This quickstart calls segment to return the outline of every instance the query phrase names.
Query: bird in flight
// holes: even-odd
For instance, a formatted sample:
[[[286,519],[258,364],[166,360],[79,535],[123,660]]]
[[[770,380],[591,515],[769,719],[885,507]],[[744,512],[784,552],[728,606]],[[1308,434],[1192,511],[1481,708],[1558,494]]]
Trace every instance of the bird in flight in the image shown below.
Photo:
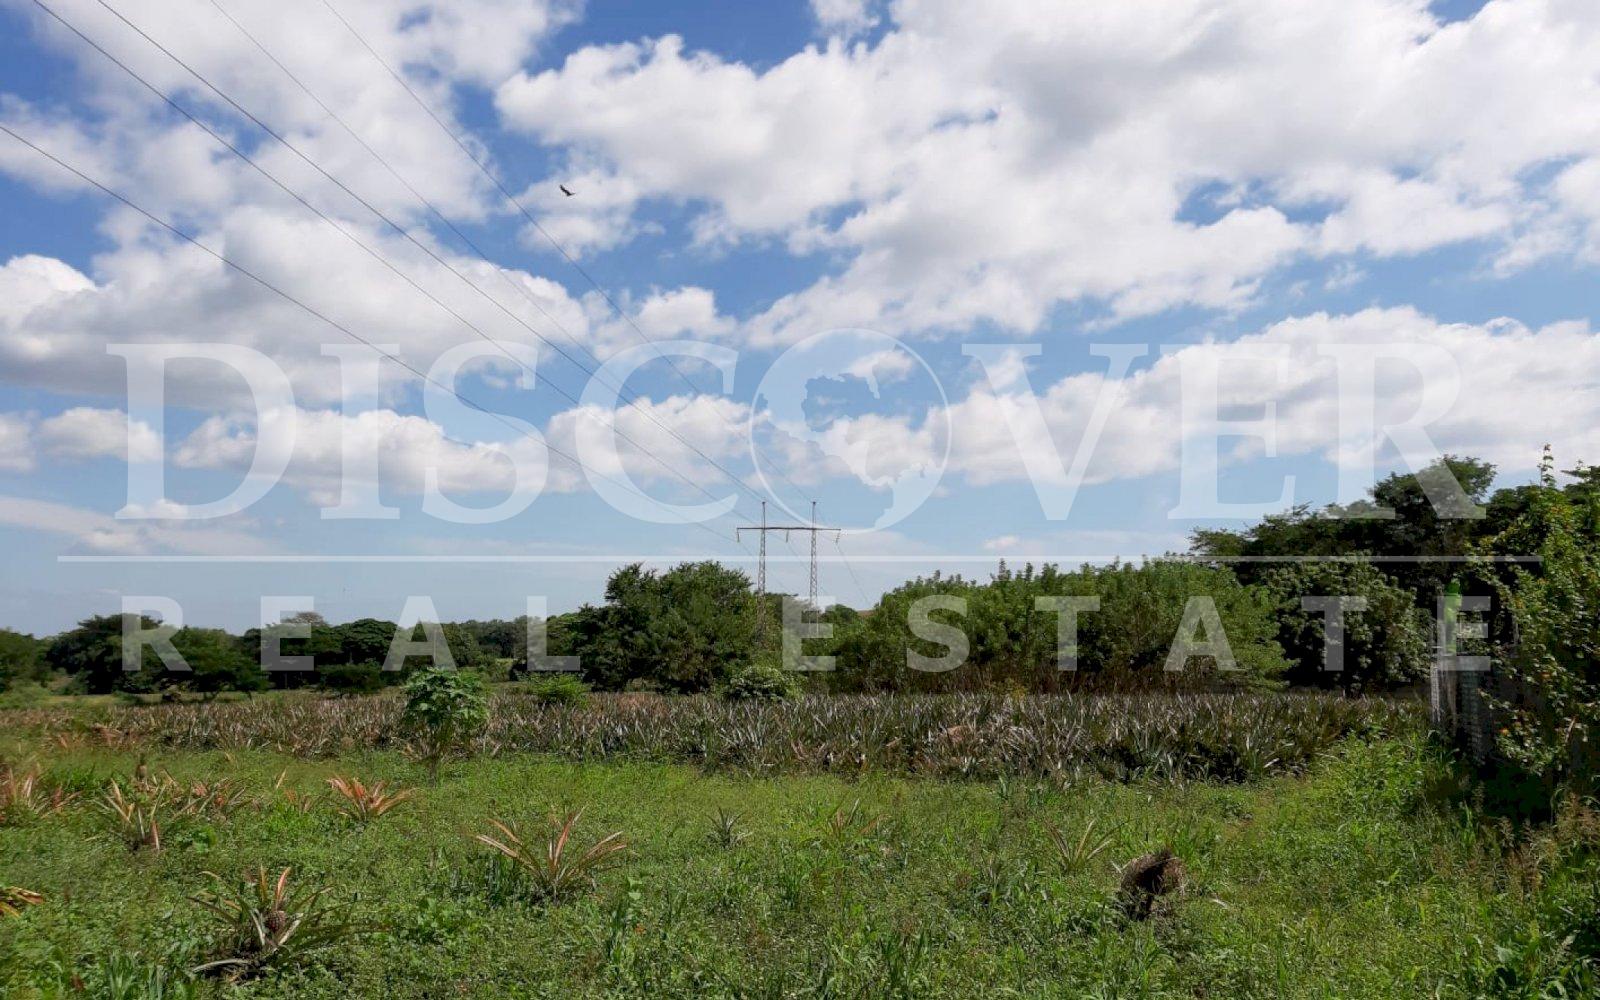
[[[558,185],[558,186],[563,194],[568,197],[572,197],[576,194],[563,184]]]

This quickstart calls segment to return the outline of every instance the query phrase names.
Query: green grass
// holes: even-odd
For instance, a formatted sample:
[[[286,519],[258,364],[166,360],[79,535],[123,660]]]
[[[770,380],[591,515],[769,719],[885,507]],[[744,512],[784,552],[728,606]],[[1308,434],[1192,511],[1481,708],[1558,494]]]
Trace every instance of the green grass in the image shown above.
[[[241,986],[203,980],[200,994],[266,998],[606,996],[1478,996],[1489,990],[1535,996],[1542,981],[1560,975],[1559,914],[1533,886],[1561,882],[1575,848],[1551,841],[1512,851],[1472,814],[1434,791],[1444,772],[1416,738],[1346,743],[1303,774],[1254,783],[956,782],[872,775],[856,780],[802,773],[754,779],[653,762],[576,763],[529,755],[457,762],[430,788],[421,767],[385,751],[312,761],[263,751],[152,753],[147,762],[183,780],[234,776],[262,806],[169,829],[161,854],[129,853],[91,802],[111,777],[131,775],[139,757],[122,751],[55,748],[39,757],[48,778],[85,793],[62,815],[0,831],[0,882],[43,892],[46,902],[0,922],[0,996],[119,996],[108,982],[182,970],[211,957],[211,925],[188,897],[209,887],[205,873],[293,867],[296,885],[323,887],[359,921],[381,929]],[[534,830],[550,811],[581,808],[580,846],[620,829],[633,846],[623,860],[575,898],[546,906],[525,901],[472,836],[500,817]],[[1155,920],[1130,924],[1115,905],[1115,862],[1167,843],[1186,861],[1194,888]],[[283,787],[314,796],[335,773],[419,788],[416,798],[366,826],[354,826],[325,801],[300,813],[273,787],[283,773]],[[1060,863],[1043,824],[1050,821],[1074,841],[1091,818],[1112,843],[1079,871]],[[717,837],[718,814],[736,814],[744,838]],[[166,996],[144,985],[125,997]]]

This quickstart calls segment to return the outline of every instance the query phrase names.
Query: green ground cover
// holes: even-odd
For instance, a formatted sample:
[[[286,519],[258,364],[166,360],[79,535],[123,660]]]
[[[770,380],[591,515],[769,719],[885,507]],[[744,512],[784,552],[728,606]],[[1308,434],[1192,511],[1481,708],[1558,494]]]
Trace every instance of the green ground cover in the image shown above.
[[[40,770],[37,786],[81,793],[55,815],[11,817],[0,829],[0,884],[36,890],[45,900],[0,921],[0,990],[6,997],[89,996],[413,997],[628,996],[1381,996],[1584,995],[1600,912],[1589,852],[1597,838],[1593,813],[1572,805],[1557,824],[1514,834],[1465,806],[1450,771],[1418,734],[1347,737],[1301,772],[1242,782],[1023,778],[957,781],[886,774],[746,774],[650,761],[575,762],[551,755],[510,753],[449,763],[438,786],[428,786],[425,768],[394,751],[354,751],[313,759],[266,750],[110,749],[83,739],[16,738],[4,754],[16,765]],[[237,883],[256,868],[291,869],[290,886],[320,890],[366,933],[287,960],[245,983],[182,973],[228,952],[215,920],[189,898],[210,888],[209,871]],[[492,832],[491,818],[512,821],[539,852],[548,813],[578,810],[577,849],[619,830],[630,847],[594,880],[560,901],[544,901],[472,835]],[[143,757],[147,776],[169,772],[182,785],[228,778],[241,803],[169,821],[159,850],[129,848],[100,800],[113,777],[127,785]],[[1188,887],[1142,922],[1123,915],[1115,864],[1168,844],[1188,867]],[[337,774],[414,789],[414,796],[364,826],[342,816],[325,780]]]

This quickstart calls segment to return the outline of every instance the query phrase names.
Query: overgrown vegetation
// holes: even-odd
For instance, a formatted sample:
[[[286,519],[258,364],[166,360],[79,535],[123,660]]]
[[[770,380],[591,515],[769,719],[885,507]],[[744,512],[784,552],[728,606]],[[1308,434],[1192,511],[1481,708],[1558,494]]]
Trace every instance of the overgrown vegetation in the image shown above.
[[[1536,569],[1473,560],[1496,555],[1535,557],[1550,544],[1550,559],[1593,550],[1592,508],[1600,491],[1600,469],[1579,465],[1562,487],[1553,480],[1492,491],[1494,466],[1469,458],[1449,457],[1418,474],[1392,474],[1355,504],[1296,508],[1246,528],[1196,531],[1190,558],[1095,567],[1001,566],[986,581],[938,575],[912,580],[886,593],[866,614],[841,605],[807,613],[833,627],[832,637],[809,641],[806,654],[834,657],[836,669],[806,679],[809,689],[857,692],[983,690],[1046,692],[1067,689],[1296,685],[1375,693],[1414,685],[1425,676],[1438,599],[1451,587],[1480,584],[1498,594],[1501,662],[1530,662],[1506,641],[1510,622],[1539,622],[1543,608],[1583,608],[1584,570],[1574,564],[1548,580]],[[308,611],[237,637],[215,629],[179,628],[169,638],[192,670],[174,674],[149,650],[138,672],[122,670],[123,628],[156,629],[156,620],[98,616],[46,641],[0,630],[0,696],[18,708],[44,702],[44,684],[59,690],[176,696],[313,685],[340,693],[371,693],[405,681],[414,670],[447,665],[425,655],[390,656],[392,645],[427,631],[367,617],[335,626]],[[758,635],[752,582],[740,571],[701,561],[658,572],[633,564],[612,574],[602,602],[542,621],[549,656],[578,658],[583,685],[595,689],[785,697],[796,679],[774,684],[767,668],[780,662],[776,628]],[[495,680],[527,672],[531,621],[526,618],[428,625],[442,634],[450,666]],[[1365,606],[1345,616],[1344,671],[1325,671],[1325,616],[1305,599],[1351,597]],[[1175,677],[1167,658],[1178,638],[1225,642],[1226,662],[1211,654],[1190,657]],[[529,687],[551,701],[576,701],[584,693],[570,682],[535,673]],[[263,640],[287,657],[309,658],[310,670],[262,672]],[[1064,649],[1058,600],[1089,601],[1076,615],[1075,639]],[[780,620],[782,595],[768,595],[767,619]],[[1524,681],[1538,674],[1512,664]]]
[[[1212,679],[1252,687],[1274,678],[1286,667],[1277,641],[1271,600],[1262,588],[1242,586],[1228,570],[1177,562],[1156,561],[1138,565],[1121,564],[1064,572],[1053,566],[1012,572],[1004,564],[988,583],[941,575],[915,580],[885,595],[872,615],[835,627],[836,670],[827,679],[835,689],[871,691],[980,688],[1056,690],[1082,679],[1136,682],[1143,686],[1170,683],[1167,660],[1186,616],[1199,601],[1214,609],[1235,662],[1231,673],[1219,675],[1216,657],[1201,656],[1183,664],[1184,682],[1192,685]],[[936,594],[966,600],[965,616],[943,615],[941,624],[961,626],[970,644],[966,666],[948,673],[914,669],[907,662],[907,652],[931,658],[945,656],[948,649],[912,634],[908,613],[913,603]],[[1099,601],[1097,609],[1078,615],[1074,670],[1060,670],[1057,612],[1040,610],[1039,600],[1059,597],[1092,597]],[[1199,632],[1195,639],[1216,639]]]
[[[487,726],[463,750],[480,754],[552,753],[579,760],[641,760],[682,762],[752,774],[780,771],[885,772],[952,778],[1093,775],[1118,780],[1209,777],[1230,782],[1303,769],[1348,734],[1414,732],[1422,726],[1421,702],[1315,694],[1146,692],[1134,694],[1008,696],[984,694],[843,696],[815,695],[780,701],[730,701],[712,696],[592,695],[582,706],[548,704],[534,696],[506,692],[493,698]],[[266,749],[314,758],[339,756],[367,748],[408,746],[403,702],[391,695],[354,699],[282,698],[209,705],[169,705],[113,709],[87,729],[69,710],[16,713],[15,724],[48,740],[64,739],[114,747],[145,746],[235,751]]]
[[[1385,479],[1363,503],[1195,536],[1204,559],[1099,567],[1005,567],[983,582],[934,575],[894,589],[868,615],[837,606],[819,614],[835,631],[806,652],[836,657],[838,669],[798,681],[755,628],[755,598],[744,575],[710,563],[616,573],[603,604],[546,621],[551,655],[582,657],[583,673],[485,684],[527,666],[528,620],[442,625],[453,669],[419,656],[384,672],[391,642],[414,633],[371,618],[334,627],[312,615],[281,624],[284,653],[317,659],[306,678],[340,698],[303,690],[213,701],[224,688],[259,694],[258,635],[188,628],[171,632],[193,673],[121,672],[122,617],[91,619],[51,641],[0,633],[0,685],[9,685],[0,760],[0,995],[129,997],[748,996],[1026,995],[1576,997],[1600,994],[1600,842],[1594,735],[1600,712],[1600,471],[1587,467],[1491,495],[1492,467],[1455,458],[1422,474]],[[1383,695],[1425,676],[1433,607],[1464,589],[1495,594],[1486,637],[1468,642],[1491,659],[1498,756],[1474,771],[1427,733],[1419,698]],[[1501,817],[1486,807],[1484,776],[1535,781],[1538,807]],[[1341,672],[1326,671],[1330,632],[1317,597],[1360,601],[1344,621]],[[1485,508],[1480,520],[1439,516],[1445,472],[1467,487],[1449,503]],[[143,705],[44,694],[66,690],[150,694]],[[1059,628],[1061,599],[1083,599],[1070,649]],[[1170,652],[1178,637],[1202,642],[1176,674]]]
[[[1278,567],[1265,575],[1265,586],[1275,605],[1278,641],[1292,665],[1284,678],[1297,686],[1335,687],[1350,693],[1390,690],[1421,681],[1426,675],[1432,628],[1431,617],[1414,603],[1412,597],[1372,564],[1357,562],[1303,562]],[[1304,604],[1306,598],[1330,597],[1349,599],[1351,608],[1343,615],[1339,670],[1325,669],[1329,641],[1326,612]]]
[[[724,697],[731,701],[779,701],[794,697],[799,693],[800,686],[794,673],[782,669],[781,665],[768,658],[737,669],[729,679],[723,691]]]
[[[1600,792],[1600,487],[1600,469],[1574,469],[1575,486],[1558,489],[1547,454],[1541,484],[1525,491],[1525,510],[1486,547],[1496,553],[1535,553],[1538,563],[1511,565],[1495,579],[1503,622],[1497,656],[1506,694],[1494,700],[1505,721],[1498,735],[1499,749],[1511,760],[1554,789]]]
[[[159,859],[131,860],[85,798],[28,827],[0,827],[0,882],[37,893],[0,921],[0,993],[9,997],[176,996],[311,1000],[549,995],[681,997],[929,995],[1507,997],[1594,995],[1598,818],[1580,799],[1565,800],[1554,826],[1518,829],[1479,820],[1449,766],[1416,734],[1347,741],[1320,755],[1306,774],[1242,784],[1019,778],[954,783],[865,775],[713,776],[693,768],[629,762],[579,763],[522,756],[472,759],[358,835],[330,809],[295,809],[283,792],[311,795],[331,777],[358,768],[366,781],[415,786],[424,769],[397,753],[361,751],[322,763],[260,751],[164,751],[148,763],[183,787],[227,777],[249,797],[210,837],[171,838]],[[514,849],[489,820],[579,810],[558,856],[567,864],[624,830],[630,850],[561,878],[561,891],[536,894],[520,864],[472,839],[480,831]],[[45,784],[87,791],[137,768],[136,751],[35,745]],[[1184,890],[1158,897],[1145,921],[1130,919],[1118,867],[1168,846],[1185,866]],[[567,823],[522,825],[518,835],[535,871],[545,867]]]

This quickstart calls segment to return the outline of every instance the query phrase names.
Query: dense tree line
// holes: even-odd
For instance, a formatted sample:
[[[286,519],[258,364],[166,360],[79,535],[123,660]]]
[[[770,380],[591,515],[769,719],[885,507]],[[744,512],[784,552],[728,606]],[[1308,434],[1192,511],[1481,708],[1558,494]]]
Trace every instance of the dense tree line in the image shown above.
[[[1095,683],[1167,680],[1174,640],[1227,641],[1184,661],[1184,675],[1207,683],[1316,685],[1358,692],[1395,689],[1426,677],[1438,599],[1453,588],[1497,595],[1489,648],[1506,663],[1526,663],[1531,634],[1572,670],[1595,650],[1548,625],[1600,605],[1600,595],[1586,593],[1597,539],[1600,469],[1579,465],[1560,486],[1550,468],[1538,483],[1492,491],[1494,466],[1469,458],[1449,457],[1420,473],[1388,476],[1357,504],[1294,508],[1244,528],[1197,530],[1188,557],[1099,567],[1005,567],[982,581],[936,574],[904,583],[861,612],[840,605],[807,616],[834,626],[832,636],[807,642],[806,655],[834,657],[834,669],[807,680],[812,687],[854,691],[1000,686],[1042,691]],[[633,564],[611,575],[602,601],[542,622],[549,656],[578,658],[585,682],[600,689],[644,688],[670,692],[764,688],[747,676],[752,669],[775,670],[782,661],[783,596],[769,594],[761,614],[748,576],[712,561],[657,571]],[[122,671],[122,615],[98,616],[46,641],[0,630],[0,688],[69,676],[75,690],[151,692],[175,686],[201,693],[314,685],[338,691],[367,691],[402,680],[420,658],[382,669],[398,630],[394,622],[366,618],[336,625],[311,612],[237,637],[217,629],[180,628],[171,642],[192,669],[175,675],[148,651],[137,674]],[[445,623],[441,628],[455,665],[499,675],[528,670],[528,618]],[[1359,609],[1344,616],[1342,670],[1327,671],[1327,614],[1306,598],[1353,597]],[[311,657],[314,670],[266,672],[260,661],[263,637],[277,640],[285,657]],[[1065,662],[1057,599],[1093,598],[1095,607],[1075,613],[1076,633]],[[1550,546],[1562,558],[1532,564],[1474,561],[1477,556],[1541,553]]]
[[[1192,536],[1192,551],[1232,570],[1242,582],[1266,586],[1276,597],[1280,641],[1291,659],[1289,681],[1357,689],[1391,687],[1425,678],[1441,599],[1452,590],[1494,597],[1493,636],[1484,649],[1507,659],[1515,628],[1509,597],[1519,586],[1540,576],[1537,562],[1495,561],[1496,557],[1537,557],[1553,509],[1588,509],[1600,500],[1600,467],[1580,464],[1564,473],[1567,482],[1559,485],[1549,457],[1540,482],[1491,490],[1496,467],[1477,459],[1449,456],[1416,474],[1394,474],[1379,481],[1362,501],[1314,510],[1305,504],[1241,530],[1198,530]],[[1353,595],[1364,599],[1368,609],[1347,619],[1345,673],[1328,675],[1310,651],[1324,647],[1322,618],[1302,610],[1300,598],[1315,594]],[[1339,561],[1302,561],[1307,557],[1333,557]]]
[[[252,629],[239,636],[220,629],[185,627],[172,632],[169,640],[188,670],[170,671],[153,648],[144,649],[137,672],[124,669],[124,630],[150,630],[159,627],[159,620],[115,614],[95,616],[48,640],[0,629],[0,690],[67,679],[69,691],[94,694],[121,692],[136,694],[180,690],[204,694],[231,691],[253,692],[275,687],[315,687],[342,692],[372,691],[404,680],[412,669],[429,661],[423,656],[406,657],[393,672],[382,669],[400,627],[393,622],[368,617],[333,626],[315,612],[293,615],[272,628],[283,658],[311,657],[309,670],[265,670],[261,661],[263,629]],[[446,623],[440,627],[455,666],[489,672],[509,658],[525,641],[526,620]],[[401,638],[422,641],[427,631],[419,624]]]
[[[8,629],[0,629],[0,691],[5,691],[15,684],[26,683],[40,683],[49,679],[50,671],[44,657],[46,642],[31,636]]]
[[[1176,561],[1152,561],[1140,565],[1120,564],[1063,571],[1051,565],[1014,572],[1004,565],[985,583],[940,575],[914,580],[886,594],[872,613],[835,629],[836,670],[830,679],[835,687],[851,690],[1000,686],[1037,690],[1101,681],[1169,680],[1168,662],[1175,640],[1183,637],[1204,644],[1226,643],[1217,655],[1207,654],[1182,662],[1184,678],[1257,685],[1272,680],[1286,668],[1275,638],[1271,607],[1264,589],[1242,585],[1228,570]],[[1051,598],[1091,598],[1075,615],[1075,642],[1066,660],[1062,659],[1059,610],[1052,610]],[[948,641],[928,638],[935,631],[913,621],[919,602],[927,619],[959,630],[968,647],[964,665],[948,669],[954,661]],[[1211,615],[1216,617],[1186,630],[1185,623]],[[942,608],[931,596],[947,598]]]
[[[547,646],[551,655],[580,657],[585,679],[594,686],[611,689],[639,683],[667,691],[698,691],[726,684],[735,671],[757,657],[756,600],[749,578],[741,572],[710,561],[683,564],[660,574],[636,564],[621,568],[608,579],[603,605],[586,605],[575,612],[550,618]]]

